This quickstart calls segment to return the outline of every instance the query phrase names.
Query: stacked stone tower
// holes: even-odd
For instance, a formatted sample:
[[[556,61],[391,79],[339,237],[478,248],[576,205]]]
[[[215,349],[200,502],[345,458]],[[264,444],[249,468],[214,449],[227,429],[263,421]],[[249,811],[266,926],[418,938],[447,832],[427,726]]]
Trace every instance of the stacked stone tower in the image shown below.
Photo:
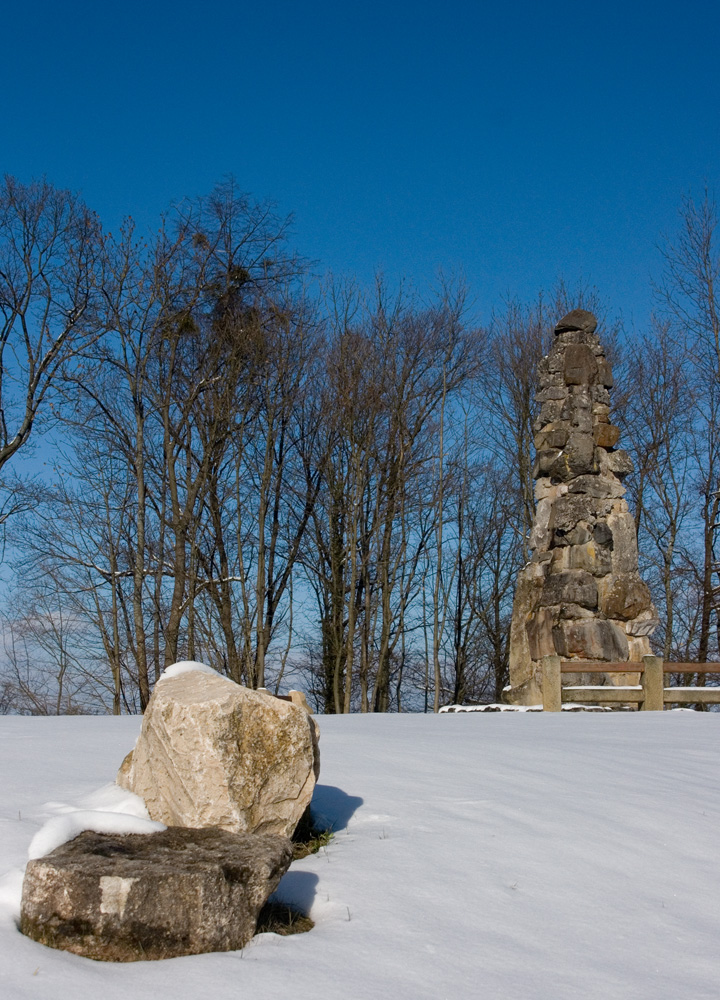
[[[553,348],[538,366],[540,413],[534,428],[537,455],[534,468],[536,511],[530,542],[532,557],[518,576],[511,627],[508,700],[522,705],[541,703],[541,657],[555,653],[566,659],[629,663],[629,673],[567,677],[568,683],[618,683],[633,683],[631,664],[650,652],[649,636],[657,622],[649,591],[638,572],[638,555],[634,521],[624,497],[623,478],[634,468],[626,452],[616,448],[620,430],[609,421],[612,372],[596,333],[597,319],[585,310],[573,310],[556,325]]]

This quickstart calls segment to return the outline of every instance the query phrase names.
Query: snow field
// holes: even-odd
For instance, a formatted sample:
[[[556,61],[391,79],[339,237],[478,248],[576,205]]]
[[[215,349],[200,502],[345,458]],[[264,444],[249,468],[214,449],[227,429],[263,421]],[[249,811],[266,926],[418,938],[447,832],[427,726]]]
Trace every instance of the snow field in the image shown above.
[[[0,718],[0,995],[4,998],[83,998],[159,1000],[200,995],[317,998],[487,998],[491,1000],[703,1000],[720,996],[720,889],[716,872],[720,847],[719,716],[708,713],[553,714],[527,713],[320,717],[322,774],[313,802],[314,812],[336,827],[335,838],[320,854],[295,862],[278,889],[279,897],[308,909],[317,927],[297,937],[258,936],[244,951],[128,965],[102,964],[45,948],[19,935],[16,925],[21,875],[32,840],[47,821],[81,822],[70,809],[128,816],[128,821],[143,821],[142,808],[108,785],[139,731],[139,718]]]

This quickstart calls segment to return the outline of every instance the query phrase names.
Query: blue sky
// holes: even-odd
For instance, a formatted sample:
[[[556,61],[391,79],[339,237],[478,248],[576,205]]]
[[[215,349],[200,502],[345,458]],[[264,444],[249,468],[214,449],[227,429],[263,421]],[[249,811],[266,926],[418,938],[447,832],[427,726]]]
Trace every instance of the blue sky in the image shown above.
[[[127,213],[149,226],[172,200],[204,193],[229,174],[258,199],[273,199],[281,213],[294,213],[293,244],[323,268],[368,282],[379,268],[393,281],[406,276],[422,291],[441,269],[464,272],[482,320],[507,292],[528,299],[560,277],[595,283],[613,315],[621,311],[627,323],[643,326],[651,308],[650,275],[659,273],[657,242],[675,228],[681,196],[717,186],[720,157],[720,76],[717,57],[720,9],[716,3],[602,3],[367,2],[165,3],[42,3],[5,5],[1,78],[0,168],[24,180],[44,174],[55,185],[80,190],[110,229]]]

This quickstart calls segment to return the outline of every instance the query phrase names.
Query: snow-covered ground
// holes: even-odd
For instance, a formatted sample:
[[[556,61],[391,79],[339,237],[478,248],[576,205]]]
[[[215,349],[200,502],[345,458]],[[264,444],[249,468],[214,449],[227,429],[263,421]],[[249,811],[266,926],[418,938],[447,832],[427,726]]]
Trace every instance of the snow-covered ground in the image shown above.
[[[181,1000],[206,996],[319,1000],[483,998],[490,1000],[701,1000],[720,997],[720,714],[668,712],[588,714],[459,714],[321,718],[322,775],[314,800],[314,811],[337,828],[327,850],[294,864],[280,886],[284,897],[308,908],[317,925],[310,933],[287,938],[261,934],[244,951],[125,965],[99,963],[45,948],[23,937],[16,928],[21,874],[31,840],[48,819],[72,807],[113,809],[113,792],[105,789],[139,731],[139,718],[0,718],[0,997],[88,1000]]]

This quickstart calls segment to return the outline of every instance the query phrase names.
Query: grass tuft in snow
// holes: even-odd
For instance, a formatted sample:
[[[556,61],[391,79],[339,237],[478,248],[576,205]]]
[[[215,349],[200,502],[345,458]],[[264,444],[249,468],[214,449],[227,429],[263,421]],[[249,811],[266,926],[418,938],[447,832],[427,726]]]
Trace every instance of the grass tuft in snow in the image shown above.
[[[308,932],[315,926],[311,918],[285,903],[272,901],[265,904],[259,915],[257,925],[256,934],[265,933],[273,933],[283,936]]]
[[[317,853],[329,844],[334,835],[331,828],[323,828],[316,826],[313,818],[308,808],[300,820],[292,838],[293,844],[293,857],[295,861]]]

